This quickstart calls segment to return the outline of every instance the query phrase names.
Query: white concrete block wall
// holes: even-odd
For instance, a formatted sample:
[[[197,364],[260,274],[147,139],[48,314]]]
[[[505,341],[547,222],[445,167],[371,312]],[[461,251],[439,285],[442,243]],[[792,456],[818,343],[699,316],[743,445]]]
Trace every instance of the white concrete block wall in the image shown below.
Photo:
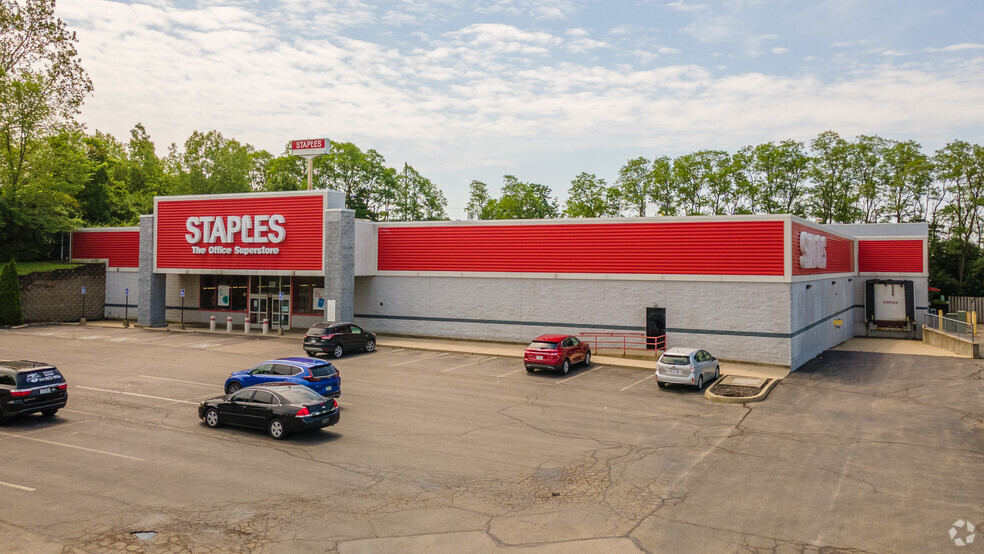
[[[125,314],[131,320],[135,322],[137,317],[139,297],[138,290],[138,282],[139,274],[136,269],[128,269],[108,268],[106,272],[105,318],[123,319]],[[124,308],[125,301],[129,302],[129,309]],[[125,294],[127,287],[129,291],[128,300]]]
[[[764,283],[591,279],[553,279],[377,276],[356,278],[356,322],[374,331],[403,334],[523,342],[545,332],[645,332],[646,307],[666,307],[669,345],[699,345],[721,358],[785,365],[790,364],[789,285],[785,283]]]
[[[791,343],[791,367],[795,369],[830,348],[854,336],[855,329],[852,321],[856,299],[855,277],[823,277],[813,280],[793,283],[791,287],[791,309],[790,314],[792,334]],[[834,320],[842,320],[842,325],[834,326]]]

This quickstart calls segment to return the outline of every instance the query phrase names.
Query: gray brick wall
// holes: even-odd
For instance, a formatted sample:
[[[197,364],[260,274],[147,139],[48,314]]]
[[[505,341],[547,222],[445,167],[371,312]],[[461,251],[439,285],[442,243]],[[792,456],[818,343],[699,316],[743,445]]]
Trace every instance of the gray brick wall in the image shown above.
[[[19,277],[22,308],[25,322],[67,322],[78,321],[82,315],[82,302],[81,288],[86,287],[85,306],[85,316],[87,320],[98,320],[104,318],[106,289],[106,269],[102,263],[84,264],[76,269],[65,269],[39,273],[33,273]]]

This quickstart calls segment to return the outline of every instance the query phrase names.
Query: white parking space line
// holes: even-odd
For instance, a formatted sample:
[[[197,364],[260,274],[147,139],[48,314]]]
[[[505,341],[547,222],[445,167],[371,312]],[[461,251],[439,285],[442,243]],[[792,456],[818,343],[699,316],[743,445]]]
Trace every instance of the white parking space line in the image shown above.
[[[4,436],[14,438],[42,443],[57,446],[81,450],[83,451],[111,456],[137,461],[145,461],[144,459],[110,452],[63,443],[19,435],[0,432],[0,436]]]
[[[395,367],[408,364],[435,358],[445,356],[451,353],[449,352],[445,352],[436,355],[410,360],[396,364],[393,364],[389,367]]]
[[[101,392],[124,395],[165,401],[177,403],[181,403],[197,405],[199,402],[168,398],[121,391],[117,391],[81,386],[76,386],[73,388],[80,389]]]
[[[500,375],[496,376],[498,378],[504,377],[518,372],[523,370],[523,368],[519,369],[517,369],[513,371]]]
[[[655,375],[656,374],[651,374],[646,377],[621,389],[620,388],[620,392],[624,392],[624,391],[649,379],[654,377]]]
[[[4,486],[16,489],[25,491],[32,492],[36,491],[36,489],[29,487],[14,484],[0,481],[0,486]]]
[[[558,385],[564,383],[568,381],[587,374],[605,366],[596,366],[591,369],[568,378],[562,380],[557,382]]]
[[[186,384],[204,386],[214,388],[221,388],[221,385],[214,383],[209,384],[191,381],[169,378],[153,376],[139,375],[139,377],[144,378],[162,380],[176,382]]]
[[[443,372],[447,372],[476,364],[487,361],[498,358],[497,356],[493,356],[488,358],[471,362],[450,368],[441,371]]]

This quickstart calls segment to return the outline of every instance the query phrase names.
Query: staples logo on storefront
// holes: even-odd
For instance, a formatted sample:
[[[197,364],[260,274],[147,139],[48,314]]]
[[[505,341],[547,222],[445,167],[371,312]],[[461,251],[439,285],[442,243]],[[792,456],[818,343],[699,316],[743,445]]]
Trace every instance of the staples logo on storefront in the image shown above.
[[[801,232],[799,236],[799,245],[800,251],[799,264],[802,269],[823,269],[827,267],[826,238],[825,236],[813,234],[805,232]]]
[[[270,243],[280,244],[286,237],[286,218],[278,213],[273,215],[213,216],[191,216],[186,219],[185,226],[188,232],[185,236],[186,241],[193,245],[200,243],[212,244],[217,243],[227,244],[236,242],[237,238],[242,242],[255,244]],[[279,248],[259,247],[248,247],[234,246],[233,248],[218,245],[209,247],[192,246],[192,253],[197,254],[279,254]]]
[[[252,193],[159,198],[155,200],[155,272],[206,273],[223,270],[311,272],[318,275],[324,266],[324,216],[327,199],[326,192]]]

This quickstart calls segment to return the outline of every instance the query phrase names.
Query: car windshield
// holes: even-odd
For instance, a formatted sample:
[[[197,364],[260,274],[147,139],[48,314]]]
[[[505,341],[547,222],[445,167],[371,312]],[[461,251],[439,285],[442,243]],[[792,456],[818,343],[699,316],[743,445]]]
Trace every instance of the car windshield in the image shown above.
[[[292,387],[276,391],[291,404],[309,404],[313,402],[319,402],[324,400],[324,398],[307,387]]]
[[[308,330],[306,334],[309,335],[319,335],[323,334],[326,328],[320,325],[315,325]]]
[[[45,385],[43,384],[59,383],[65,380],[57,369],[50,368],[41,370],[28,372],[22,372],[17,375],[17,386],[22,387],[31,387]]]
[[[529,349],[538,350],[552,350],[557,349],[559,343],[548,341],[534,341],[530,344]]]
[[[690,361],[689,357],[686,355],[674,355],[664,354],[660,360],[663,363],[671,365],[689,365]]]
[[[310,370],[313,377],[328,377],[336,375],[337,371],[332,364],[325,364],[311,367]]]

